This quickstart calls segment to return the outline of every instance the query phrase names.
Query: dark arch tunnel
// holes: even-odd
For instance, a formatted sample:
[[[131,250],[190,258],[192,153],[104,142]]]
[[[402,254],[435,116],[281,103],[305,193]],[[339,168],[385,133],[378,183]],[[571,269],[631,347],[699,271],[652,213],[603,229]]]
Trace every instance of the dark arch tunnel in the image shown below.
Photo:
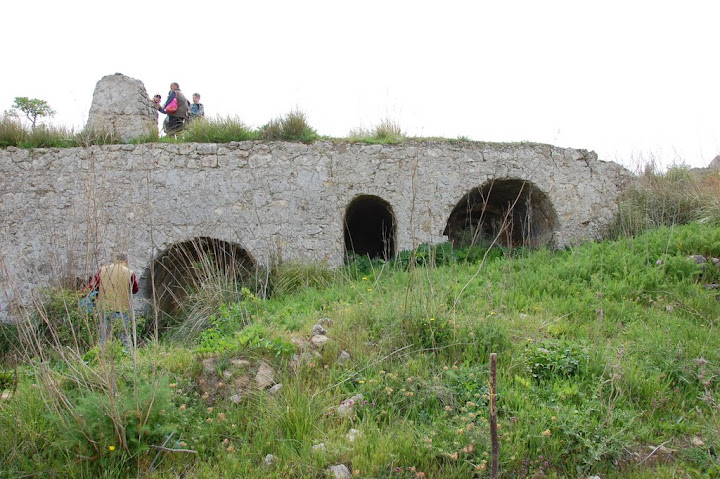
[[[157,257],[147,271],[146,294],[161,320],[161,324],[166,324],[169,319],[182,312],[183,302],[188,295],[201,289],[206,282],[215,281],[229,288],[234,288],[238,290],[254,273],[256,269],[255,261],[243,248],[236,244],[208,237],[198,237],[179,243],[175,243]]]
[[[371,195],[363,195],[354,199],[347,207],[344,220],[344,238],[346,255],[355,254],[372,258],[391,259],[395,254],[395,233],[396,229],[395,218],[389,203],[379,197]]]
[[[535,247],[552,243],[553,235],[558,223],[557,214],[547,195],[531,182],[519,179],[490,180],[481,187],[471,190],[457,203],[450,215],[444,232],[455,247],[483,244],[489,245],[494,243],[508,247],[526,246]]]

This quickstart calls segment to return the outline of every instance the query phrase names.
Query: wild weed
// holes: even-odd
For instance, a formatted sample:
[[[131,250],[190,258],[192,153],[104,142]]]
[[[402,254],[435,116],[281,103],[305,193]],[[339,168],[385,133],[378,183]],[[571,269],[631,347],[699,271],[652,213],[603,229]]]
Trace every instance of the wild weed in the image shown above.
[[[248,126],[237,117],[226,117],[224,118],[217,118],[203,119],[190,122],[188,126],[180,133],[179,140],[185,142],[212,143],[226,143],[234,141],[244,141],[258,138],[258,133]]]
[[[368,130],[363,128],[357,128],[350,131],[347,138],[350,142],[360,142],[372,144],[394,144],[402,142],[407,137],[400,126],[396,121],[386,118],[377,125]]]
[[[720,194],[716,175],[711,172],[693,173],[685,166],[675,166],[663,173],[657,171],[653,164],[649,164],[639,176],[634,184],[624,192],[619,202],[619,207],[615,222],[608,231],[608,238],[633,236],[649,229],[688,223],[699,220],[714,221],[716,208]]]
[[[6,113],[0,119],[0,148],[4,148],[10,146],[18,146],[25,140],[28,135],[28,132],[17,117]]]
[[[287,141],[297,141],[305,143],[310,143],[318,139],[317,133],[308,123],[306,114],[299,109],[293,109],[288,114],[283,117],[279,117],[272,120],[260,128],[259,139],[263,140],[274,141],[282,140]]]

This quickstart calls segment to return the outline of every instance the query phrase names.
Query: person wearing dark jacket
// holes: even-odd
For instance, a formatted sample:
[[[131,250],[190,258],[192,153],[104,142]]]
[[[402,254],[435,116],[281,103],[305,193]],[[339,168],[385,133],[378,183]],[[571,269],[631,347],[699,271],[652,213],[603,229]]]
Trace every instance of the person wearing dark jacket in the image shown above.
[[[164,105],[159,111],[168,115],[167,133],[175,134],[182,129],[188,117],[189,107],[189,101],[184,96],[179,87],[179,83],[173,82],[170,86],[170,91]],[[173,112],[167,112],[167,107],[174,99],[177,99],[177,109]]]

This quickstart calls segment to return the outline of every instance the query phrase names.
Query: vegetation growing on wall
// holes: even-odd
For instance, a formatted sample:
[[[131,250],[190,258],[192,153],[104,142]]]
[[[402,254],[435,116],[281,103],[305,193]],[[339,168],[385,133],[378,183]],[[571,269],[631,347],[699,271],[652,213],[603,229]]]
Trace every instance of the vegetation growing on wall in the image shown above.
[[[191,122],[179,135],[160,137],[155,133],[133,140],[132,143],[166,142],[173,143],[226,143],[234,141],[260,140],[273,141],[290,141],[308,143],[321,139],[333,139],[329,137],[319,135],[309,123],[305,113],[298,109],[294,109],[287,114],[271,120],[266,124],[258,128],[247,125],[237,117],[212,117]],[[33,129],[25,128],[16,116],[5,114],[0,121],[0,148],[11,146],[20,148],[69,147],[114,144],[121,143],[120,139],[107,132],[82,130],[78,132],[62,127],[46,125]],[[398,123],[388,118],[369,130],[360,127],[350,132],[346,140],[371,144],[396,144],[408,139]],[[466,138],[462,137],[462,141],[470,141]],[[439,137],[432,140],[444,140]]]

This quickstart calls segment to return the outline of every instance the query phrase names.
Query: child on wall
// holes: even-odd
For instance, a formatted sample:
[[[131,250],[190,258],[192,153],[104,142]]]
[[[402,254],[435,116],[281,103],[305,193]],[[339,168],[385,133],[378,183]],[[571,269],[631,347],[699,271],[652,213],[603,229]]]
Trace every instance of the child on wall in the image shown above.
[[[205,116],[203,103],[199,103],[200,99],[200,93],[194,93],[192,99],[193,97],[193,102],[190,107],[189,116],[189,122],[194,120]]]

